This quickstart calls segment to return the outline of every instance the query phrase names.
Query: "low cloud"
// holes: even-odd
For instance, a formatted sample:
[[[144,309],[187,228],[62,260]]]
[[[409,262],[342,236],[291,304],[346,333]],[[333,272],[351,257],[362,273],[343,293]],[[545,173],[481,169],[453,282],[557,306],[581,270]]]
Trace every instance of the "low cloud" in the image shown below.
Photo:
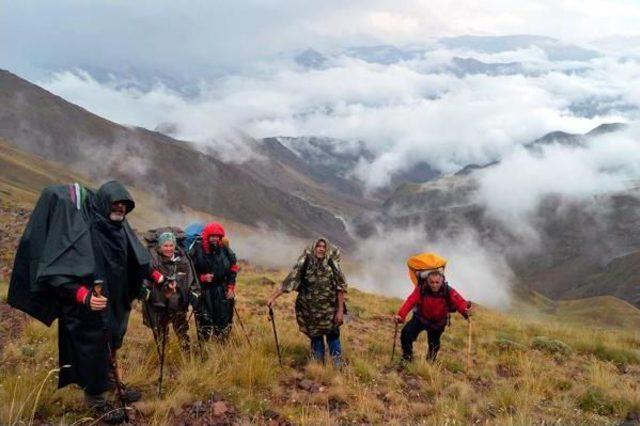
[[[513,58],[530,59],[525,65],[536,72],[531,74],[503,75],[478,74],[458,76],[442,69],[457,53],[438,50],[439,60],[430,57],[387,65],[369,63],[341,55],[329,58],[329,66],[323,69],[304,69],[287,60],[277,60],[261,64],[241,74],[234,74],[202,82],[195,96],[187,97],[159,83],[146,92],[115,79],[100,83],[85,72],[63,72],[41,82],[47,89],[112,120],[152,128],[169,124],[174,136],[209,146],[223,158],[232,160],[247,157],[247,137],[258,138],[276,136],[324,136],[352,142],[362,141],[375,156],[373,160],[362,160],[354,173],[370,190],[387,185],[393,174],[423,162],[445,174],[452,173],[469,164],[484,164],[507,156],[513,149],[551,131],[585,132],[603,122],[632,121],[640,118],[640,76],[640,61],[613,57],[596,58],[580,64],[548,61],[533,49],[512,51]],[[486,53],[474,52],[479,58],[488,59]],[[234,155],[238,149],[243,149],[244,155]]]
[[[502,257],[497,255],[497,251],[480,243],[475,231],[469,229],[457,231],[455,236],[435,238],[426,234],[422,225],[408,228],[397,228],[379,227],[374,236],[358,241],[355,252],[350,255],[358,267],[348,279],[360,289],[386,295],[404,298],[414,289],[409,277],[406,262],[413,255],[425,252],[434,252],[448,259],[446,274],[449,284],[457,290],[466,298],[493,308],[506,309],[510,306],[510,289],[513,281],[513,274]]]
[[[594,136],[588,139],[580,146],[570,146],[554,143],[530,150],[519,147],[503,158],[500,164],[479,173],[479,188],[476,201],[485,205],[489,214],[507,226],[514,234],[529,237],[536,235],[535,224],[533,217],[544,196],[553,195],[569,202],[592,198],[599,195],[626,190],[638,184],[640,177],[640,123],[628,124],[625,130]]]

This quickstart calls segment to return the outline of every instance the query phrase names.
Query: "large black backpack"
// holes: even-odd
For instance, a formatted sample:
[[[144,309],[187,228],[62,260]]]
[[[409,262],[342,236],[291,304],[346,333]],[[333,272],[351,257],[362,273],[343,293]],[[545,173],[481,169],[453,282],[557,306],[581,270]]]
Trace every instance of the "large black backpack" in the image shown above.
[[[167,226],[154,229],[150,229],[143,234],[143,238],[146,244],[149,249],[153,248],[157,248],[158,240],[159,237],[162,233],[169,232],[173,233],[177,241],[176,250],[182,251],[183,244],[182,244],[186,237],[186,235],[182,228],[178,227]]]

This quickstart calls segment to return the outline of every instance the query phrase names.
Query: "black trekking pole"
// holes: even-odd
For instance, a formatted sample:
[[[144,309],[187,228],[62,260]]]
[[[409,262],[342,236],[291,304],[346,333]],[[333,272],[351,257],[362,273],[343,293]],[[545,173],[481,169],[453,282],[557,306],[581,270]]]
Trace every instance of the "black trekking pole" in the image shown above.
[[[161,356],[160,347],[158,341],[158,333],[156,325],[154,325],[153,320],[151,313],[151,310],[148,304],[148,301],[142,301],[143,309],[148,319],[150,327],[152,331],[154,341],[157,352],[159,357]]]
[[[393,343],[391,358],[391,363],[393,363],[393,360],[395,355],[395,351],[397,339],[398,327],[398,322],[395,322],[394,336]]]
[[[276,345],[278,357],[280,366],[282,367],[283,366],[281,356],[280,347],[279,343],[278,338],[275,321],[274,314],[273,310],[271,306],[269,306],[269,317],[272,324],[272,327],[274,335]]]
[[[162,393],[162,388],[163,376],[166,348],[166,343],[168,331],[169,324],[164,324],[161,322],[162,327],[163,325],[162,336],[162,347],[160,359],[160,369],[158,385],[158,397],[161,397]]]
[[[253,348],[248,334],[245,328],[238,311],[235,303],[235,299],[233,299],[233,309],[237,318],[241,328],[247,340],[248,344],[251,349]]]
[[[111,344],[111,335],[109,326],[104,320],[104,314],[102,313],[103,330],[106,339],[108,354],[108,358],[113,372],[117,396],[124,414],[125,423],[129,422],[128,408],[127,407],[123,392],[123,387],[118,366],[116,354],[112,351]],[[103,281],[101,280],[94,281],[93,291],[96,296],[102,297],[102,291]]]
[[[193,315],[194,323],[196,330],[196,338],[198,342],[201,358],[203,357],[203,348],[202,341],[200,337],[200,326],[198,320],[198,314],[194,314],[200,307],[202,300],[203,294],[199,294],[201,295],[197,297],[197,305],[191,302],[192,309],[187,320],[187,325]]]

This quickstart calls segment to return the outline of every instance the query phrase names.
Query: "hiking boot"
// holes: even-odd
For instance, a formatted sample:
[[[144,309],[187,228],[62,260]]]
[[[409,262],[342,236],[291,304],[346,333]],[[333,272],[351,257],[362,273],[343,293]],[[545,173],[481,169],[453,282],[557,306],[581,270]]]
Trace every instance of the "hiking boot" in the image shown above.
[[[141,392],[133,388],[129,388],[124,385],[122,387],[122,397],[124,401],[128,404],[139,401],[141,398]]]
[[[409,365],[411,362],[411,361],[401,357],[401,358],[396,361],[395,364],[396,371],[401,372],[405,370]]]
[[[125,415],[122,409],[118,408],[114,408],[111,404],[105,402],[105,403],[94,405],[91,409],[97,421],[109,424],[119,424],[125,422]]]
[[[133,388],[129,388],[124,384],[122,384],[121,389],[122,394],[122,398],[126,404],[128,404],[139,401],[141,398],[141,392]],[[119,398],[115,383],[111,382],[111,388],[115,393],[115,398]]]

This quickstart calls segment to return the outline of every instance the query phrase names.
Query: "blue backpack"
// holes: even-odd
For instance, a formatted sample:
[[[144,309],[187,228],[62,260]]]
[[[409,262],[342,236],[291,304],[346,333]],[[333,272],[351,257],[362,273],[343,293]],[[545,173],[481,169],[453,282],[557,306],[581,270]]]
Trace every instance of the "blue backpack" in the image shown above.
[[[192,256],[194,247],[201,241],[201,235],[204,228],[204,224],[196,222],[189,225],[185,227],[184,231],[185,237],[181,242],[182,246],[187,253]]]

